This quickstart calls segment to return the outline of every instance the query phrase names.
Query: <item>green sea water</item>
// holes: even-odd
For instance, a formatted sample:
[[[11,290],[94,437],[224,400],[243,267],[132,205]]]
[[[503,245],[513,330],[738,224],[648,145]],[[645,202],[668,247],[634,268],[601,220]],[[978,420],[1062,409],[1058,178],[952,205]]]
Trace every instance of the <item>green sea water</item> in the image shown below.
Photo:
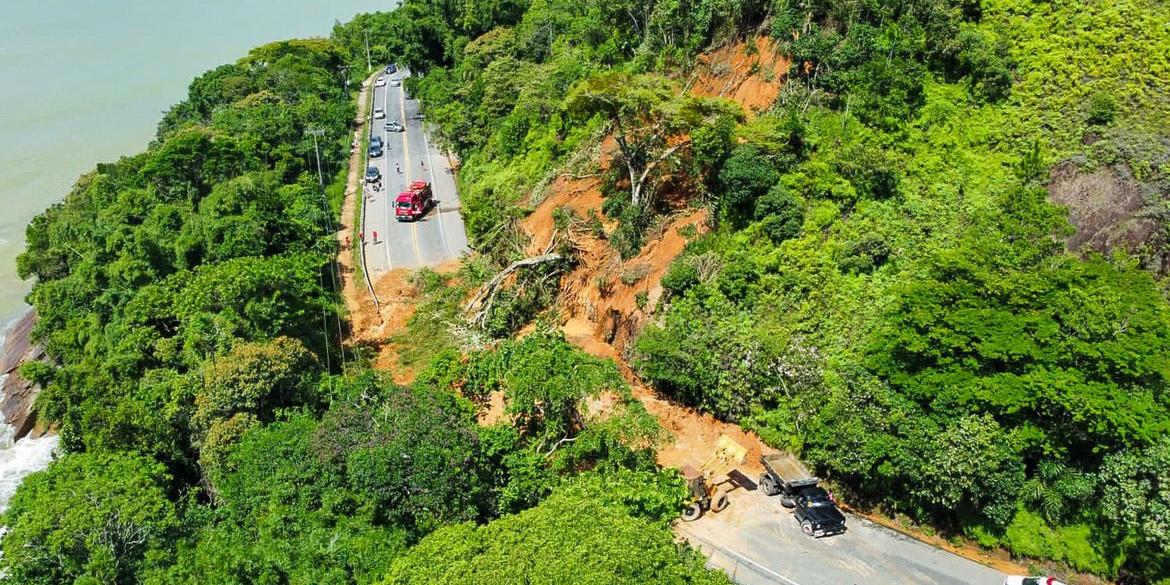
[[[335,20],[348,21],[355,13],[392,9],[395,2],[367,0],[42,0],[34,1],[6,0],[0,3],[0,328],[21,311],[29,285],[16,277],[15,256],[22,250],[25,226],[36,213],[64,197],[78,176],[100,163],[145,149],[163,112],[184,96],[191,78],[220,64],[233,61],[253,47],[277,39],[328,35]]]

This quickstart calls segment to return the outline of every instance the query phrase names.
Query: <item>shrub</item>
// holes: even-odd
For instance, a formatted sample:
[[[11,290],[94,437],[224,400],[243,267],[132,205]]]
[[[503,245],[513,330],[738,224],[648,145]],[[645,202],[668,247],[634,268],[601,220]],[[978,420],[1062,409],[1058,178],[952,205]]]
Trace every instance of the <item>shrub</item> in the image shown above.
[[[869,273],[883,265],[889,257],[890,251],[889,246],[880,235],[869,233],[858,239],[846,243],[839,261],[838,266],[842,272],[853,274],[864,274]]]
[[[722,217],[738,224],[753,210],[756,200],[765,194],[771,186],[778,181],[779,175],[769,160],[754,145],[742,145],[735,148],[719,173],[719,184],[722,191],[719,200],[719,210]]]
[[[1112,561],[1104,556],[1093,536],[1093,530],[1090,526],[1082,524],[1067,526],[1049,526],[1039,515],[1024,509],[1019,509],[1004,534],[1003,544],[1016,555],[1038,558],[1048,558],[1066,562],[1079,571],[1086,571],[1102,575],[1115,575]]]
[[[798,235],[803,225],[804,218],[803,211],[799,203],[783,184],[777,183],[762,197],[756,201],[755,210],[755,218],[761,222],[762,230],[775,245]]]
[[[664,276],[661,281],[663,288],[671,294],[677,296],[682,295],[685,291],[699,283],[699,276],[697,270],[689,257],[680,257],[673,262]]]
[[[1110,93],[1100,91],[1093,94],[1089,103],[1087,117],[1087,121],[1089,124],[1105,126],[1111,124],[1114,120],[1116,115],[1117,105],[1115,99]]]

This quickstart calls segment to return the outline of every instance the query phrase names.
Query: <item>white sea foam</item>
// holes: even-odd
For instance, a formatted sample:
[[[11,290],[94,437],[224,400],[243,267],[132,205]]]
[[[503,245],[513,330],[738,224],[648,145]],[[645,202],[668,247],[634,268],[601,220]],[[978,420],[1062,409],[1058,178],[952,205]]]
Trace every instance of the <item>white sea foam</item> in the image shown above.
[[[0,423],[0,513],[7,509],[9,501],[24,478],[30,474],[45,468],[53,458],[55,449],[58,443],[58,438],[52,435],[33,439],[28,437],[13,441],[15,429],[8,424]]]

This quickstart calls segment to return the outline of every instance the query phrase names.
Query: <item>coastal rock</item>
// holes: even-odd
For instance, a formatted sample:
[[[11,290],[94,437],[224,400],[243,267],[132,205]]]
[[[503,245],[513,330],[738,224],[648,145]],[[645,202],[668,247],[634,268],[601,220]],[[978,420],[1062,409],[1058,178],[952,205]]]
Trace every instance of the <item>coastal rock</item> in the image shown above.
[[[0,389],[0,409],[5,421],[15,429],[14,439],[20,439],[32,433],[38,426],[33,406],[40,388],[21,377],[18,370],[22,363],[43,359],[44,355],[43,348],[31,342],[31,333],[37,319],[35,311],[30,310],[13,325],[5,337],[3,350],[0,354],[0,376],[3,376],[3,385]]]

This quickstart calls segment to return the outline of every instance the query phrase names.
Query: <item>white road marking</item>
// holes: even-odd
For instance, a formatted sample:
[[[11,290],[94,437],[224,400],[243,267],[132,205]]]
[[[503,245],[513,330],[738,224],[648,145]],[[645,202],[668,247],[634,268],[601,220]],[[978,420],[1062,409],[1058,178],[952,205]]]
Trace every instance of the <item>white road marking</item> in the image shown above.
[[[409,156],[409,147],[407,138],[408,132],[408,128],[406,124],[406,108],[405,91],[399,89],[401,116],[404,129],[402,133],[404,149],[403,154],[403,163],[407,188],[409,188],[412,174]],[[422,260],[420,247],[418,242],[417,227],[416,222],[412,221],[410,224],[412,244],[415,252],[417,264],[421,266],[424,264]]]
[[[391,224],[390,220],[389,189],[389,175],[388,168],[390,156],[388,152],[389,148],[388,136],[384,130],[384,123],[382,136],[385,136],[385,146],[382,158],[385,169],[383,172],[383,180],[384,194],[386,198],[385,205],[382,205],[384,213],[385,230],[386,230],[384,247],[387,264],[387,272],[393,270],[393,263],[391,257],[391,247],[389,243],[390,239],[389,233]],[[389,82],[383,88],[383,110],[386,111],[389,107]],[[377,204],[378,198],[377,192],[375,195],[375,204]]]
[[[433,161],[430,155],[430,149],[423,121],[420,120],[420,129],[422,133],[424,143],[424,147],[433,194],[437,196],[434,191],[437,187],[437,183],[435,182]],[[438,223],[438,227],[443,248],[443,256],[445,259],[451,256],[443,227],[442,218],[442,210],[436,205],[435,213]]]
[[[766,575],[783,581],[789,585],[799,585],[801,584],[733,550],[716,544],[700,536],[689,530],[683,530],[684,533],[691,538],[698,540],[704,545],[717,550],[722,553],[747,564],[753,569]]]

